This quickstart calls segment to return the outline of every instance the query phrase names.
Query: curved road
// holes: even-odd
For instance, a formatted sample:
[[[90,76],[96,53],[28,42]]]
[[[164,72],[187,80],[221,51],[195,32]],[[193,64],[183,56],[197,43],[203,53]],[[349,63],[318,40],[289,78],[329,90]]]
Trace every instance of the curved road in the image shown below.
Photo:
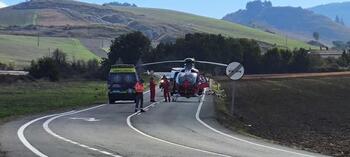
[[[7,151],[7,156],[14,157],[48,156],[53,157],[97,157],[104,156],[108,157],[112,156],[119,157],[176,157],[193,156],[202,157],[206,156],[221,157],[300,157],[311,157],[320,155],[267,143],[257,139],[242,136],[231,132],[220,126],[214,119],[212,96],[207,96],[199,103],[197,98],[186,99],[184,98],[179,98],[179,102],[173,103],[164,103],[160,97],[157,98],[159,102],[154,104],[146,103],[148,106],[146,113],[132,113],[134,105],[132,102],[119,102],[118,104],[102,105],[78,111],[74,111],[46,116],[30,117],[21,120],[8,123],[2,126],[0,130],[0,135],[1,149]],[[145,103],[149,100],[148,92],[145,96]]]

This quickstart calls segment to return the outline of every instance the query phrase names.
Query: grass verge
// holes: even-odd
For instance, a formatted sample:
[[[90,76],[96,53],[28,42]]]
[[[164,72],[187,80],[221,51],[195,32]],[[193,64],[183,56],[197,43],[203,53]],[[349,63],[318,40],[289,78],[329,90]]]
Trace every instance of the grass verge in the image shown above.
[[[331,77],[327,78],[308,78],[267,80],[245,81],[239,82],[236,94],[236,115],[232,117],[229,111],[229,107],[231,99],[229,94],[224,94],[223,98],[217,98],[217,103],[216,108],[218,112],[218,120],[230,128],[249,134],[290,146],[322,153],[327,155],[343,157],[350,156],[350,94],[350,77]],[[224,90],[225,88],[225,93],[230,93],[231,89],[228,81],[224,80],[219,80]]]
[[[0,120],[6,121],[6,118],[16,117],[24,115],[34,114],[53,110],[64,109],[68,109],[87,106],[89,105],[100,104],[107,102],[107,85],[105,81],[68,81],[56,82],[38,81],[36,82],[25,76],[0,76]],[[141,75],[145,82],[145,88],[149,89],[149,75]]]
[[[19,116],[24,115],[32,114],[65,108],[73,108],[81,106],[85,106],[95,104],[100,104],[106,102],[107,98],[106,91],[106,86],[105,82],[85,81],[68,81],[56,83],[39,81],[41,82],[20,83],[8,84],[1,84],[0,93],[0,119]]]

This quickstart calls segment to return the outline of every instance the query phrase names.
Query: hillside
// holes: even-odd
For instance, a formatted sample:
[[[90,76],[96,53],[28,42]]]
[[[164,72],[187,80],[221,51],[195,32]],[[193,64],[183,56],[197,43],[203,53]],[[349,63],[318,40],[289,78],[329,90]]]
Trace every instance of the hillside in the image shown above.
[[[316,14],[311,11],[300,8],[288,7],[273,7],[271,2],[252,1],[248,3],[246,9],[237,11],[237,12],[226,15],[223,19],[229,21],[245,25],[251,27],[256,28],[265,29],[269,31],[276,32],[283,34],[293,37],[306,40],[311,40],[313,32],[319,32],[322,42],[330,43],[335,40],[341,40],[348,41],[350,38],[350,29],[334,22],[330,19],[324,16]]]
[[[91,52],[81,44],[79,40],[72,38],[45,37],[40,37],[39,47],[37,44],[37,37],[24,36],[4,35],[0,35],[0,62],[4,63],[8,63],[13,62],[18,67],[22,67],[26,65],[29,65],[31,60],[35,59],[40,57],[49,55],[49,53],[58,48],[62,50],[68,54],[69,59],[74,59],[72,58],[78,59],[89,60],[87,59],[99,58]]]
[[[132,7],[120,7],[112,5],[104,5],[106,6],[85,3],[67,0],[62,1],[50,0],[37,0],[26,2],[0,10],[0,24],[4,27],[0,29],[0,33],[7,34],[17,34],[34,35],[38,33],[47,36],[85,38],[113,38],[123,33],[136,30],[141,31],[156,43],[163,41],[173,41],[175,38],[180,37],[187,33],[196,32],[202,32],[218,34],[222,34],[228,36],[242,38],[250,38],[266,42],[272,44],[281,45],[285,45],[284,38],[278,35],[254,29],[224,21],[185,13],[175,11],[159,9]],[[310,46],[301,41],[291,40],[289,42],[291,48],[298,47],[302,47],[309,48]]]
[[[343,19],[346,26],[350,27],[350,2],[344,2],[340,3],[333,3],[322,5],[316,6],[308,9],[316,13],[329,17],[331,19],[335,19],[337,15],[338,17]]]

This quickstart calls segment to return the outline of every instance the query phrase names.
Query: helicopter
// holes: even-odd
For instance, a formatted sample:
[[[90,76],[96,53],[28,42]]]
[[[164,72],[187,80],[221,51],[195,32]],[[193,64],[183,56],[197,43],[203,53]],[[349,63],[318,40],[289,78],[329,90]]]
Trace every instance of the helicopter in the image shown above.
[[[205,74],[200,74],[199,70],[195,68],[195,63],[209,64],[219,66],[226,67],[229,65],[219,63],[204,61],[197,61],[193,58],[187,58],[183,60],[166,61],[149,63],[142,64],[141,66],[148,66],[161,64],[172,63],[182,63],[184,64],[183,68],[172,68],[171,73],[170,79],[173,80],[171,86],[173,87],[171,93],[173,102],[176,102],[178,97],[186,97],[184,98],[198,97],[200,102],[201,97],[204,93],[204,89],[208,87],[209,87],[209,83],[208,79],[203,75]]]

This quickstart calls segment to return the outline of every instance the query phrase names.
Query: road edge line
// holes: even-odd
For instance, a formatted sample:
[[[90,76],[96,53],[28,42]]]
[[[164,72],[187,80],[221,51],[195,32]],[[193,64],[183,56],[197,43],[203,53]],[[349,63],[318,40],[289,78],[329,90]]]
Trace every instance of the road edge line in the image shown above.
[[[24,134],[25,131],[27,127],[28,127],[34,123],[43,119],[49,118],[55,116],[63,114],[72,113],[70,112],[75,112],[74,110],[72,111],[66,112],[59,114],[54,114],[41,117],[37,118],[26,123],[21,126],[17,131],[17,136],[23,145],[33,153],[38,156],[41,157],[49,157],[43,153],[33,146],[26,138]],[[151,91],[149,90],[144,93],[145,95]],[[101,107],[107,105],[105,104],[101,105],[98,105]],[[94,108],[96,107],[97,109],[97,106],[89,108],[88,109]],[[82,111],[83,113],[83,110],[79,110]],[[88,110],[87,109],[83,109],[86,110]]]
[[[246,140],[230,135],[220,131],[212,127],[203,121],[201,120],[200,115],[201,109],[203,105],[204,101],[206,95],[204,94],[202,97],[197,109],[196,115],[195,116],[198,122],[199,122],[206,127],[211,130],[223,136],[228,137],[235,140],[247,143],[253,145],[261,147],[283,152],[298,155],[308,157],[316,157],[312,155],[304,154],[300,153],[286,150],[269,146],[268,146],[261,144],[256,143]],[[204,92],[205,93],[206,89]]]
[[[36,155],[40,157],[49,157],[41,152],[30,143],[26,138],[24,134],[25,131],[27,127],[28,127],[34,123],[43,119],[49,118],[60,114],[51,114],[53,115],[49,115],[37,118],[28,122],[24,124],[19,128],[17,132],[17,136],[24,146]],[[74,111],[69,111],[71,112],[66,112],[64,113],[69,113]],[[64,114],[63,112],[62,114]]]
[[[45,131],[54,137],[55,137],[61,140],[80,147],[83,148],[100,153],[106,155],[114,157],[121,157],[123,156],[117,155],[116,155],[112,153],[94,148],[69,139],[59,135],[54,132],[50,129],[49,124],[56,119],[59,118],[66,116],[73,115],[75,114],[84,112],[95,109],[100,108],[107,105],[108,104],[105,104],[101,105],[85,109],[82,110],[69,113],[56,115],[52,116],[53,117],[45,121],[42,125]]]

